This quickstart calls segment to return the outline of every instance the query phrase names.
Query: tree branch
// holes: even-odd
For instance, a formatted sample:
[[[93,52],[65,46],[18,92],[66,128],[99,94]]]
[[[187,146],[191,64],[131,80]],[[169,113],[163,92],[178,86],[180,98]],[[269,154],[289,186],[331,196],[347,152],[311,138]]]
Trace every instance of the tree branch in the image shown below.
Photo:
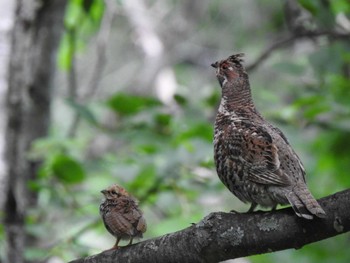
[[[105,0],[105,10],[101,22],[100,28],[97,36],[96,43],[96,59],[94,67],[91,76],[90,81],[87,86],[85,94],[81,95],[81,98],[78,97],[77,90],[78,87],[77,82],[75,79],[77,75],[74,64],[72,64],[70,75],[70,79],[69,83],[70,89],[70,94],[69,99],[79,103],[87,102],[93,98],[96,94],[98,90],[98,85],[101,80],[102,74],[104,69],[106,65],[106,54],[108,42],[116,13],[116,3],[112,0]],[[75,136],[81,119],[81,115],[76,112],[73,118],[73,120],[68,130],[68,137],[73,137]],[[72,59],[72,63],[74,63],[75,57],[75,51],[74,49],[71,55]],[[74,42],[73,47],[76,46]],[[75,34],[77,32],[72,32]]]
[[[264,50],[256,60],[251,64],[246,67],[247,71],[252,71],[254,70],[264,61],[276,50],[287,46],[294,43],[296,41],[301,39],[314,38],[324,36],[328,37],[331,39],[347,40],[346,41],[350,40],[350,33],[341,33],[334,31],[319,31],[311,32],[313,31],[309,32],[304,32],[299,34],[295,34],[291,35],[272,44]]]
[[[328,196],[318,201],[327,213],[327,218],[323,219],[305,220],[296,216],[291,208],[287,208],[272,212],[259,212],[238,214],[219,212],[211,213],[198,223],[180,231],[144,241],[118,250],[106,251],[96,255],[71,261],[70,263],[125,262],[141,263],[154,262],[213,262],[282,250],[293,248],[298,249],[307,244],[315,242],[350,231],[350,189]]]

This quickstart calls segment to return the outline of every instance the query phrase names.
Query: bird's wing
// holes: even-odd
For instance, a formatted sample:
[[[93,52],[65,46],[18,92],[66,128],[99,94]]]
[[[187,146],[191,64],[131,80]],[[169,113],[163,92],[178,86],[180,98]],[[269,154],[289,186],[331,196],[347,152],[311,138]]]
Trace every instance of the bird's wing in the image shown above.
[[[138,231],[141,231],[142,233],[146,231],[146,223],[141,211],[140,210],[138,207],[137,202],[137,201],[133,199],[129,199],[127,205],[125,205],[125,210],[124,208],[123,216],[133,227],[135,229]]]
[[[233,146],[232,149],[239,147],[240,151],[235,150],[235,154],[239,154],[237,157],[239,161],[243,166],[248,175],[248,179],[256,183],[278,185],[283,186],[290,185],[290,181],[280,168],[280,162],[278,153],[278,149],[271,136],[264,127],[245,123],[242,122],[240,125],[236,126],[232,132],[230,141]]]
[[[131,222],[126,218],[124,214],[119,211],[116,207],[112,207],[109,212],[104,215],[104,219],[105,225],[108,231],[113,234],[118,233],[123,233],[128,235],[132,235],[132,231],[133,227]]]
[[[146,232],[147,228],[147,226],[145,218],[142,216],[141,216],[138,221],[136,229],[142,233]]]
[[[287,146],[293,154],[294,158],[297,160],[297,164],[295,165],[299,166],[300,170],[300,174],[301,174],[304,181],[305,182],[306,182],[305,173],[306,175],[305,169],[299,157],[295,152],[292,147],[291,147],[289,142],[285,135],[283,133],[279,128],[275,127],[272,125],[268,123],[269,127],[277,133],[283,140],[287,145]]]

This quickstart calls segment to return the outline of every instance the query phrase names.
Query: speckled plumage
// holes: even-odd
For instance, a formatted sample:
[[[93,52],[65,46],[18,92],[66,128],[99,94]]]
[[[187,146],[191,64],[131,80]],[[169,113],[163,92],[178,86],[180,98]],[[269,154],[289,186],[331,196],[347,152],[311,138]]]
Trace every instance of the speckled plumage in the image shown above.
[[[282,132],[264,119],[255,108],[251,94],[248,75],[242,64],[244,54],[238,54],[212,64],[216,71],[216,75],[222,89],[222,96],[215,123],[214,146],[214,157],[218,176],[228,189],[242,201],[252,203],[249,211],[253,211],[258,204],[262,206],[275,208],[279,204],[290,204],[298,216],[308,219],[312,219],[314,215],[318,217],[325,217],[325,212],[311,194],[306,185],[304,168],[299,158],[290,145],[287,139]]]
[[[106,189],[101,191],[104,195],[106,199],[101,203],[100,208],[100,214],[103,220],[104,224],[106,228],[112,235],[116,237],[116,242],[113,248],[118,248],[118,244],[121,239],[130,239],[129,246],[132,242],[134,237],[142,238],[143,234],[147,228],[146,222],[141,210],[138,207],[138,201],[128,193],[125,189],[118,185],[114,184]]]

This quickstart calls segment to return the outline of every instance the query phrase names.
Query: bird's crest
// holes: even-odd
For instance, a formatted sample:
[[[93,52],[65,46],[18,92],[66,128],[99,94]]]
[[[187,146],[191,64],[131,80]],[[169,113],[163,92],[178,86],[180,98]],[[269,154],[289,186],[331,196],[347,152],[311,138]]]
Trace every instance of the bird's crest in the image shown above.
[[[243,53],[239,53],[237,54],[231,55],[227,60],[231,62],[236,64],[241,65],[241,62],[244,62],[244,58],[245,54]]]

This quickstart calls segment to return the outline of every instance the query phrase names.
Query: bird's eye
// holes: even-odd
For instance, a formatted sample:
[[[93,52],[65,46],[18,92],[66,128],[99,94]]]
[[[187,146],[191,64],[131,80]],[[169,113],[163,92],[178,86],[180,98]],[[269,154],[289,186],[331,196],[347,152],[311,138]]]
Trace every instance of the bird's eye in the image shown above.
[[[110,192],[114,195],[117,195],[117,192],[113,190],[113,191]]]
[[[225,63],[223,66],[222,64],[222,69],[227,70],[228,68],[228,67]]]

